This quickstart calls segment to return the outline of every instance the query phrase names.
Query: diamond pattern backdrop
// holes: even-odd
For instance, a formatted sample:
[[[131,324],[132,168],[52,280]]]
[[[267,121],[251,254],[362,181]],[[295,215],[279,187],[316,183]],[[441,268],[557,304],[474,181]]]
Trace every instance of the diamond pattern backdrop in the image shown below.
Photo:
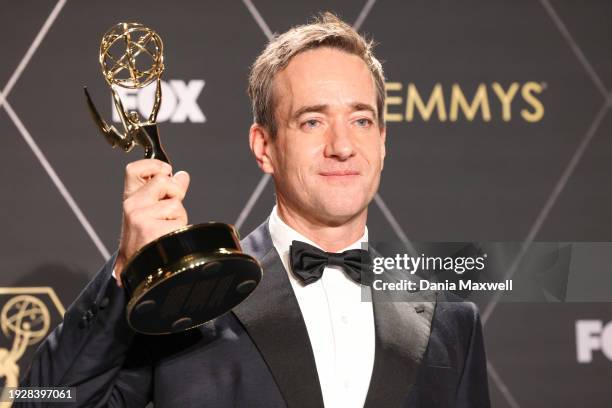
[[[164,39],[166,66],[164,78],[171,86],[164,96],[165,109],[173,115],[184,101],[187,113],[160,124],[161,135],[175,169],[187,169],[193,178],[186,204],[192,222],[214,220],[236,224],[244,236],[266,218],[275,200],[272,182],[258,170],[247,146],[247,132],[252,119],[245,90],[248,67],[270,37],[325,9],[333,11],[378,42],[377,53],[385,62],[388,91],[388,152],[381,188],[371,207],[368,223],[371,235],[392,241],[523,241],[526,249],[532,241],[611,241],[612,107],[612,3],[601,1],[348,1],[275,2],[270,0],[196,1],[98,1],[94,2],[26,0],[0,3],[2,59],[0,66],[0,126],[2,161],[0,252],[5,270],[1,277],[0,304],[10,301],[12,288],[49,288],[66,307],[118,244],[124,164],[140,157],[141,152],[124,155],[108,148],[90,120],[81,89],[86,84],[106,118],[111,118],[111,100],[98,66],[97,51],[102,33],[119,21],[138,21],[154,28]],[[610,303],[514,304],[494,302],[481,306],[489,361],[490,387],[495,407],[586,406],[609,407],[612,401],[609,385],[612,362],[600,352],[589,365],[576,362],[575,321],[582,319],[612,320]],[[437,93],[441,94],[430,114],[413,106],[417,93],[425,103]],[[461,96],[470,104],[480,94],[483,99],[475,111],[457,108]],[[11,348],[11,332],[0,333],[2,347]],[[17,360],[24,369],[35,345]],[[612,283],[605,271],[592,279]],[[54,326],[61,317],[61,311],[50,315]],[[184,88],[195,90],[189,98]]]

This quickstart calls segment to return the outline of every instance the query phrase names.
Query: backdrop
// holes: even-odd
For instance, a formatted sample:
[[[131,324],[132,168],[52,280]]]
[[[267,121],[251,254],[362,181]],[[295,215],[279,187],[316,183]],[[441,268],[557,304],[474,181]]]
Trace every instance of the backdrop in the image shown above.
[[[377,54],[384,62],[387,81],[387,157],[381,187],[370,209],[369,234],[392,241],[612,241],[612,188],[609,181],[612,168],[612,3],[605,1],[399,1],[385,0],[281,2],[269,0],[187,1],[91,1],[19,0],[0,3],[0,166],[1,250],[0,299],[1,315],[0,382],[13,383],[44,336],[60,322],[64,311],[117,246],[120,229],[122,181],[125,163],[142,157],[142,150],[127,154],[109,148],[96,129],[86,109],[82,88],[86,84],[107,121],[113,118],[110,93],[98,66],[98,46],[103,33],[119,21],[139,21],[157,30],[165,44],[164,100],[159,118],[161,137],[176,170],[187,169],[193,180],[186,202],[191,222],[214,220],[236,224],[243,237],[266,218],[274,202],[273,182],[260,172],[248,150],[247,133],[252,119],[246,89],[248,67],[274,33],[281,32],[322,10],[332,10],[378,43]],[[612,305],[594,302],[526,303],[493,302],[481,305],[489,363],[490,385],[494,407],[586,406],[609,407],[612,403]],[[146,111],[150,105],[146,96],[124,93],[126,108]],[[610,268],[602,266],[597,275],[588,275],[594,286],[607,293]]]

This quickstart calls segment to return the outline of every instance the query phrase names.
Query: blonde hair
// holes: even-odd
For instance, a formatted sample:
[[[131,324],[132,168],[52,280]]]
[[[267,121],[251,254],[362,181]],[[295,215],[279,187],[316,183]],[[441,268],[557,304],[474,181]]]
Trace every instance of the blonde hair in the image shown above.
[[[329,47],[339,49],[358,56],[364,61],[372,74],[377,94],[378,126],[384,127],[384,114],[385,93],[384,76],[382,65],[373,53],[373,42],[367,40],[358,33],[349,25],[330,12],[317,16],[312,23],[296,26],[271,40],[263,51],[257,58],[251,67],[249,77],[248,94],[251,100],[254,121],[268,129],[272,136],[276,136],[277,126],[274,113],[275,104],[273,92],[273,82],[274,76],[288,65],[292,57],[304,51],[322,47]]]

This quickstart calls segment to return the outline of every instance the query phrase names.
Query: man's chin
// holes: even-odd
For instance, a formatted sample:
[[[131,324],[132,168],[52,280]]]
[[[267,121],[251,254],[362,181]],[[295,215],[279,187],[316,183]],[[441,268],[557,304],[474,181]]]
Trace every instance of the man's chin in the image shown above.
[[[316,215],[320,219],[328,225],[333,226],[339,226],[345,224],[353,219],[362,215],[367,206],[362,206],[356,205],[354,201],[346,204],[342,203],[335,203],[332,205],[326,205],[319,208]]]

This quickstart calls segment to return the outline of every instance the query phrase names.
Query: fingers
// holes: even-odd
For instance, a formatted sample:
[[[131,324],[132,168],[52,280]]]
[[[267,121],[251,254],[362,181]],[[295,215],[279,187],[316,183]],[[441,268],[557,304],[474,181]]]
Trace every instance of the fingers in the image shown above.
[[[156,176],[149,182],[138,190],[134,195],[142,196],[143,201],[151,201],[146,204],[152,204],[157,201],[168,198],[177,198],[182,201],[185,196],[187,190],[173,177],[169,177],[162,175]]]
[[[151,206],[139,209],[139,216],[145,219],[152,220],[174,220],[184,223],[180,226],[187,225],[187,213],[180,200],[175,198],[173,199],[168,199],[159,201]]]
[[[151,180],[130,195],[124,202],[124,211],[129,212],[141,208],[151,206],[161,200],[174,199],[183,200],[186,194],[189,183],[189,175],[185,172],[180,172],[174,177],[170,177],[158,174]]]
[[[127,164],[125,170],[124,193],[124,199],[126,199],[156,176],[163,175],[170,178],[172,174],[172,168],[168,163],[155,159],[143,159]]]
[[[186,192],[188,188],[190,183],[190,175],[185,171],[182,170],[178,172],[173,176],[174,179],[181,188]]]

